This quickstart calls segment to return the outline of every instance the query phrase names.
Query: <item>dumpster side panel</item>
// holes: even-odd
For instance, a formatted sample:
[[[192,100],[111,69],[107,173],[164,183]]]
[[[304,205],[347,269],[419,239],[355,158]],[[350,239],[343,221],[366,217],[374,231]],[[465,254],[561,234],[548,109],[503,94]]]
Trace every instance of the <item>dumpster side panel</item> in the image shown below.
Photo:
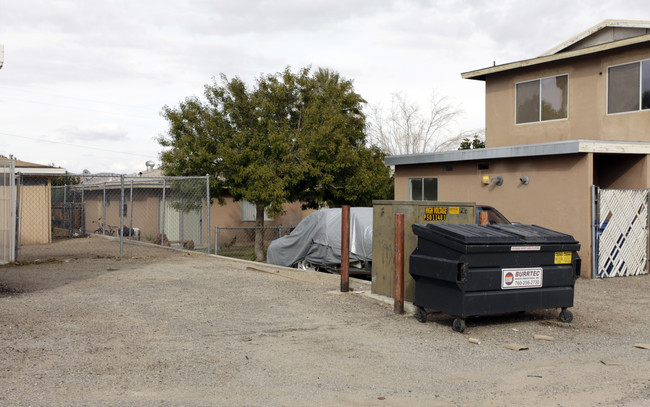
[[[464,298],[460,313],[453,312],[454,310],[447,311],[441,310],[451,314],[464,317],[471,316],[495,314],[551,308],[572,307],[574,292],[573,287],[554,287],[550,288],[526,289],[512,291],[497,291],[477,292],[467,293]]]
[[[418,254],[416,250],[410,257],[411,275],[417,282],[419,278],[440,280],[450,282],[460,282],[465,279],[465,273],[466,267],[462,261],[447,260],[442,258],[432,257]]]
[[[416,276],[416,280],[414,296],[414,304],[418,306],[452,314],[451,310],[461,310],[463,305],[463,294],[459,286],[454,282],[449,282],[441,280],[435,280],[427,278],[420,278]],[[436,294],[431,296],[432,291]]]
[[[502,288],[502,270],[505,268],[497,267],[490,268],[470,269],[466,272],[466,279],[460,284],[462,292],[495,291],[500,291]],[[553,287],[574,286],[575,279],[574,270],[572,265],[552,265],[552,266],[542,266],[542,287],[548,288]]]

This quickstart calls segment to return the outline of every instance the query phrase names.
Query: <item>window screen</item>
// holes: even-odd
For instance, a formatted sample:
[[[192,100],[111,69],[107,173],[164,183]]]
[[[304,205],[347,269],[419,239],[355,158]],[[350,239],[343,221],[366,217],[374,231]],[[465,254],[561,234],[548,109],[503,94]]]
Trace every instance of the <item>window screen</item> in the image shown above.
[[[410,194],[410,200],[422,200],[422,178],[412,178],[408,181],[410,182],[410,188],[409,186]]]
[[[555,77],[542,79],[541,84],[541,93],[542,97],[541,104],[541,121],[562,119],[567,117],[567,100],[568,76],[559,76]]]
[[[423,178],[423,196],[424,200],[430,200],[434,201],[438,199],[437,195],[438,183],[437,178]]]
[[[539,81],[533,81],[531,82],[517,84],[517,94],[516,96],[517,100],[516,121],[519,124],[539,121]]]
[[[618,113],[639,110],[640,68],[640,64],[635,62],[630,64],[622,65],[609,68],[608,75],[608,113]]]
[[[516,123],[520,124],[551,120],[566,119],[568,116],[568,75],[560,75],[527,82],[520,83],[516,85]]]

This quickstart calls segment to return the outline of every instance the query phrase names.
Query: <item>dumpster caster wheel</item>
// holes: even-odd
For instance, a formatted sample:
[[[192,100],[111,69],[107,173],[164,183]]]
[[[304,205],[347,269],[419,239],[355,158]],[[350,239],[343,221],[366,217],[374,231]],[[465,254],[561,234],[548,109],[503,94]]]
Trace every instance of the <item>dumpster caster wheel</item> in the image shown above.
[[[567,323],[568,323],[572,322],[573,318],[573,313],[570,311],[566,309],[563,309],[560,313],[559,317],[560,321]]]
[[[453,320],[452,327],[454,331],[462,333],[463,332],[464,332],[466,325],[464,320],[459,318],[457,318]]]
[[[415,316],[416,320],[422,323],[425,323],[427,320],[427,315],[426,310],[422,307],[417,307],[416,311],[415,312]]]

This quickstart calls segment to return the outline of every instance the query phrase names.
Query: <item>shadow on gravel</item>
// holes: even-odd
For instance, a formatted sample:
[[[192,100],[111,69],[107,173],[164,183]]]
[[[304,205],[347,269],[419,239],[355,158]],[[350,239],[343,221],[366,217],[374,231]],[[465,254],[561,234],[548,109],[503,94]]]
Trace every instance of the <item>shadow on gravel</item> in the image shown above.
[[[51,289],[78,281],[96,277],[100,275],[120,268],[119,261],[112,259],[70,259],[66,260],[52,260],[36,263],[5,265],[0,267],[0,298],[9,296],[13,296],[36,291]]]
[[[54,288],[77,281],[94,278],[102,274],[138,264],[152,263],[166,259],[182,257],[187,254],[177,250],[133,242],[125,241],[123,259],[119,259],[120,249],[119,239],[93,235],[85,238],[57,239],[50,244],[42,245],[25,245],[20,248],[17,263],[0,266],[0,297],[12,296],[30,292]]]
[[[542,321],[548,323],[555,324],[557,322],[558,327],[568,325],[559,321],[558,317],[560,309],[543,309],[524,312],[510,313],[469,317],[465,320],[467,329],[476,328],[486,326],[496,326],[500,325],[505,326],[511,325],[514,327],[518,324],[526,322]],[[432,323],[441,327],[452,329],[452,324],[455,317],[449,314],[430,310],[427,310],[427,323]]]

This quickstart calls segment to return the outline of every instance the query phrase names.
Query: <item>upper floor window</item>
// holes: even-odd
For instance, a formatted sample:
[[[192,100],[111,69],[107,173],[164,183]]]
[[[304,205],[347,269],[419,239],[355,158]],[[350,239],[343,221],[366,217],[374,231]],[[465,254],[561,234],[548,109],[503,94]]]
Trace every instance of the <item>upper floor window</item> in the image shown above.
[[[608,69],[608,103],[607,108],[609,114],[616,113],[636,111],[650,109],[650,60],[636,62],[610,67]]]
[[[520,124],[551,120],[567,119],[568,89],[568,76],[567,74],[524,82],[516,84],[516,123]]]
[[[409,178],[409,200],[429,200],[436,201],[438,198],[438,178]]]

